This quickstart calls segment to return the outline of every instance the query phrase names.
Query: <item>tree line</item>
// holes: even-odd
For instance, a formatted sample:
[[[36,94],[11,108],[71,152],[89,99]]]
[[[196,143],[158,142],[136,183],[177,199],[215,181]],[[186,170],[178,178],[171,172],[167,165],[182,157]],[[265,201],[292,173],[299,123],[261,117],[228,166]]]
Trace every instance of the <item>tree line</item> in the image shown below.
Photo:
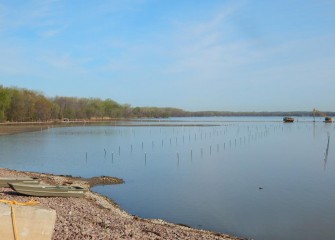
[[[4,87],[0,85],[0,121],[20,122],[43,121],[69,119],[88,119],[121,118],[134,118],[143,117],[152,118],[176,116],[185,116],[185,112],[181,109],[171,108],[143,107],[136,107],[134,108],[127,104],[120,104],[111,99],[102,100],[98,98],[82,98],[57,96],[52,98],[48,98],[39,92],[31,90],[12,87],[13,88]]]
[[[132,107],[127,104],[120,104],[111,99],[104,100],[97,98],[85,98],[67,97],[57,96],[50,99],[40,92],[31,90],[12,87],[4,87],[0,85],[0,122],[8,121],[13,122],[23,122],[44,121],[68,119],[72,120],[77,119],[84,120],[112,118],[156,118],[179,117],[195,117],[218,116],[312,116],[312,111],[308,112],[304,111],[286,112],[239,112],[217,111],[203,111],[191,112],[176,108],[142,107]],[[334,116],[335,112],[323,112],[328,116]]]

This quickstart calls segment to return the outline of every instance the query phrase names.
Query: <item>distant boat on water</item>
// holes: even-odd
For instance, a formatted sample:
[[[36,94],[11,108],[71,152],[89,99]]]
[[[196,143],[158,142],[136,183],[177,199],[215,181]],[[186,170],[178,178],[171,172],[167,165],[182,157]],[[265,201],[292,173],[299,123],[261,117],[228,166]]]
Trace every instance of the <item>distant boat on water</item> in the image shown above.
[[[290,117],[285,117],[284,116],[283,121],[289,123],[290,122],[294,122],[294,118]]]
[[[324,113],[314,108],[313,111],[313,116],[314,120],[313,120],[315,123],[315,117],[316,115],[320,115],[325,117],[324,122],[327,123],[332,123],[333,121],[332,117],[327,116],[326,113]]]
[[[324,122],[327,123],[332,123],[333,120],[332,117],[325,117],[325,118]]]

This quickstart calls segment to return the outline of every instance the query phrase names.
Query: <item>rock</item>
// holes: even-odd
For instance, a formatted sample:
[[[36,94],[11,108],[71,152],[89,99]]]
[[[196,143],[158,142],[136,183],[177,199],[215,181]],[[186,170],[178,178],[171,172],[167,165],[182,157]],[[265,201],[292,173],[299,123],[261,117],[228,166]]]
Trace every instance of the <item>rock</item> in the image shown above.
[[[41,206],[23,206],[13,205],[15,217],[14,218],[11,212],[11,206],[8,204],[0,203],[0,220],[1,224],[0,233],[1,239],[11,240],[14,239],[13,230],[13,218],[16,223],[18,236],[17,235],[18,239],[23,240],[28,240],[32,239],[37,240],[50,240],[53,233],[56,220],[56,211],[47,207]]]

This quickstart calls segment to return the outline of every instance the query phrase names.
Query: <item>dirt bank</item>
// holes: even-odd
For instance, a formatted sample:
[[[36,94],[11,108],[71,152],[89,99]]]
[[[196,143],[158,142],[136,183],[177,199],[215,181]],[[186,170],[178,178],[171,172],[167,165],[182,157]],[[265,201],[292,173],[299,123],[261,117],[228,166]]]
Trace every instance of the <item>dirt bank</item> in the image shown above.
[[[171,123],[174,121],[167,121],[163,122],[155,121],[147,121],[131,120],[126,120],[101,121],[84,121],[56,122],[36,122],[0,123],[0,135],[10,135],[19,133],[40,131],[51,128],[58,127],[86,126],[106,126],[139,127],[147,126],[156,127],[160,127],[164,126],[168,127],[185,126],[192,127],[197,126],[201,127],[202,126],[216,126],[218,125],[213,123],[211,124],[204,124],[186,123],[188,122],[180,123]]]
[[[44,125],[38,124],[22,124],[10,125],[0,124],[0,136],[3,135],[10,135],[20,133],[28,132],[41,131],[45,129],[47,129],[51,127],[51,125],[43,124]]]

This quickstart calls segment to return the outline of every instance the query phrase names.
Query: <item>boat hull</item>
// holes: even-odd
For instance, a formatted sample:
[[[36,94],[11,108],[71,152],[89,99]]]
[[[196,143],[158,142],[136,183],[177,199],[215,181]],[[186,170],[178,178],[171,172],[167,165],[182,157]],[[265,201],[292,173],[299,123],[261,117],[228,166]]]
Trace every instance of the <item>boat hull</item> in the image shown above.
[[[39,184],[40,182],[40,180],[36,178],[24,177],[0,177],[0,187],[10,187],[8,183],[16,183],[33,184]]]
[[[283,120],[285,123],[290,123],[294,122],[294,118],[288,117],[284,117]]]
[[[32,184],[9,183],[10,187],[15,191],[22,194],[31,196],[46,197],[84,197],[86,192],[87,192],[87,189],[79,187],[69,186],[56,186],[52,185]]]
[[[327,123],[332,123],[333,121],[332,117],[325,117],[325,118],[324,122]]]

